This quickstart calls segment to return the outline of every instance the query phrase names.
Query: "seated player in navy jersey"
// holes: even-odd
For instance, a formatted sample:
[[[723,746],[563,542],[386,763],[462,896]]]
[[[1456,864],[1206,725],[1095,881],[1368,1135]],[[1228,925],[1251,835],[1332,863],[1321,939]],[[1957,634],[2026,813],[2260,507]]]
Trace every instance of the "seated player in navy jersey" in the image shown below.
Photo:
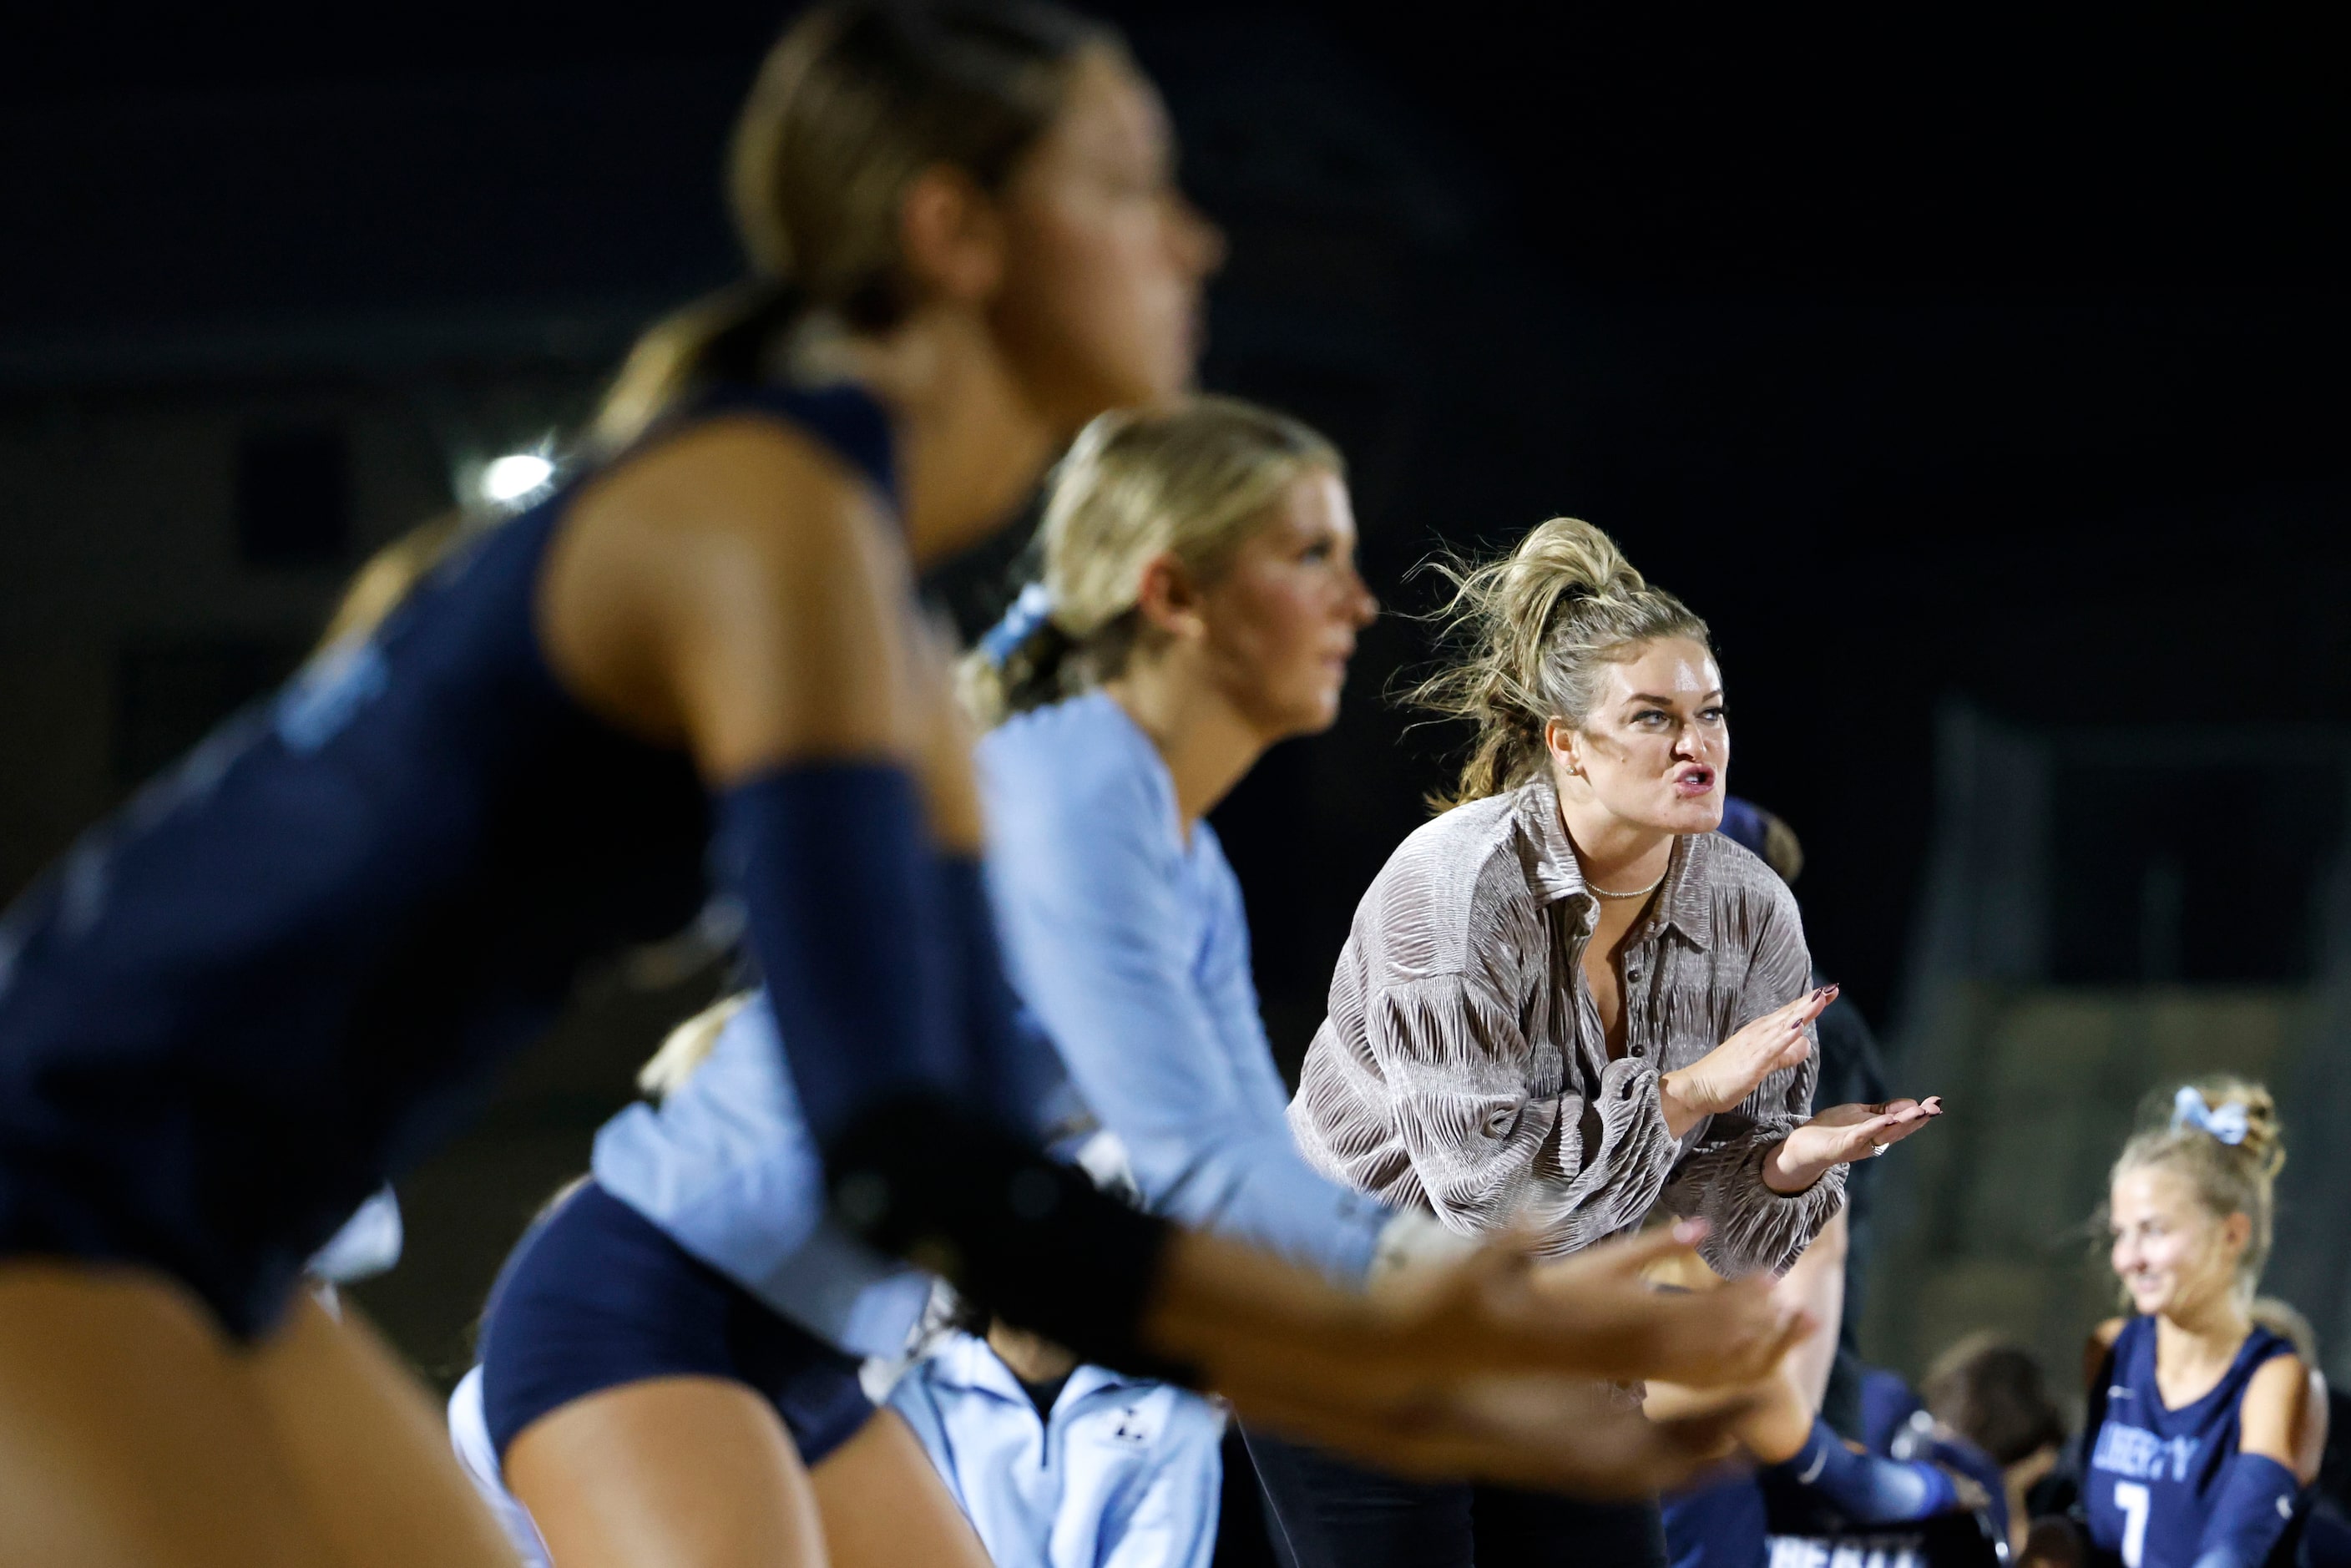
[[[1779,1555],[1772,1536],[1799,1529],[1804,1541],[1832,1542],[1840,1535],[1981,1508],[1988,1502],[1983,1488],[1926,1455],[1896,1460],[1856,1449],[1841,1439],[1818,1412],[1827,1368],[1792,1355],[1778,1373],[1750,1392],[1753,1406],[1736,1427],[1737,1440],[1760,1469],[1732,1468],[1662,1500],[1670,1568],[1758,1568]],[[1652,1381],[1645,1406],[1654,1418],[1677,1415],[1698,1404],[1687,1390]],[[1809,1294],[1808,1272],[1841,1267],[1841,1256],[1816,1257],[1810,1249],[1780,1282],[1783,1292]],[[1669,1287],[1706,1290],[1719,1282],[1700,1267],[1684,1267],[1667,1282]]]
[[[1932,1453],[1981,1480],[1991,1496],[1995,1521],[2013,1554],[2023,1552],[2032,1517],[2027,1497],[2058,1465],[2068,1434],[2064,1416],[2048,1395],[2041,1367],[2029,1351],[1986,1333],[1963,1337],[1938,1356],[1923,1381],[1927,1430],[1906,1430],[1896,1443],[1896,1457],[1917,1458]]]
[[[2262,1086],[2220,1077],[2179,1089],[2159,1122],[2129,1140],[2111,1175],[2112,1264],[2134,1313],[2102,1325],[2093,1341],[2079,1531],[2091,1554],[2132,1568],[2258,1568],[2290,1552],[2324,1434],[2313,1435],[2323,1411],[2311,1401],[2310,1368],[2289,1339],[2255,1320],[2255,1289],[2271,1243],[2273,1178],[2284,1157],[2272,1097]],[[2068,1542],[2037,1530],[2033,1555],[2058,1555]]]
[[[1779,1378],[1760,1389],[1757,1406],[1738,1427],[1739,1440],[1761,1469],[1719,1474],[1710,1483],[1667,1496],[1663,1509],[1671,1568],[1756,1568],[1777,1558],[1772,1537],[1801,1530],[1802,1538],[1836,1544],[1842,1538],[1862,1534],[1886,1540],[1883,1528],[1984,1509],[1990,1500],[1978,1483],[1929,1459],[1893,1460],[1851,1448],[1806,1406],[1790,1382]],[[1684,1408],[1678,1391],[1652,1384],[1649,1408],[1661,1414]],[[1783,1522],[1792,1515],[1802,1526]]]

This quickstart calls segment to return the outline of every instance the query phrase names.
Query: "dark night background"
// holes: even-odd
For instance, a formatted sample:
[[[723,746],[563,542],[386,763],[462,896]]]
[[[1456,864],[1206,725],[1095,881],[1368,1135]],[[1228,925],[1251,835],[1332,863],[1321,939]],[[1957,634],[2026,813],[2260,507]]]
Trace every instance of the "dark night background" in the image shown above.
[[[2336,50],[2313,28],[2244,14],[2020,16],[1959,7],[1851,22],[1668,8],[1293,5],[1112,6],[1172,100],[1194,193],[1231,232],[1234,259],[1216,289],[1207,384],[1286,405],[1325,426],[1353,459],[1367,576],[1392,608],[1426,610],[1431,585],[1406,574],[1434,547],[1495,545],[1559,511],[1593,518],[1714,624],[1735,711],[1734,789],[1789,818],[1811,857],[1799,888],[1817,957],[1882,1030],[1894,1024],[1935,819],[1937,716],[1956,704],[2090,747],[2057,799],[2056,979],[2294,984],[2312,977],[2321,864],[2331,858],[2344,779],[2332,737],[2351,716],[2345,361],[2351,339],[2342,182],[2351,135]],[[363,550],[438,504],[466,461],[577,415],[633,326],[733,270],[716,177],[731,107],[780,16],[770,4],[152,9],[98,0],[12,20],[0,67],[0,883],[13,889],[129,782],[287,664]],[[1427,649],[1420,629],[1392,616],[1367,641],[1337,733],[1276,751],[1217,818],[1250,895],[1259,974],[1278,1048],[1302,1050],[1355,897],[1420,810],[1455,736],[1412,730],[1384,695]],[[633,1021],[577,1072],[539,1052],[490,1128],[544,1148],[529,1179],[559,1175],[676,1000],[605,988],[604,1011]],[[110,419],[260,410],[220,440],[215,504],[163,478],[94,523],[66,452],[103,453],[115,487],[148,460]],[[2098,736],[2282,725],[2185,782],[2096,773]],[[2146,843],[2163,844],[2183,935],[2151,959],[2136,877],[2098,879]],[[272,536],[267,476],[358,496],[339,528]],[[322,437],[319,409],[376,410],[414,439],[392,457]],[[478,1289],[484,1243],[431,1278],[451,1291]],[[225,565],[183,571],[189,529],[217,540]],[[994,560],[961,575],[967,610],[1000,582]],[[68,686],[103,715],[59,716]],[[102,762],[59,760],[69,733]]]

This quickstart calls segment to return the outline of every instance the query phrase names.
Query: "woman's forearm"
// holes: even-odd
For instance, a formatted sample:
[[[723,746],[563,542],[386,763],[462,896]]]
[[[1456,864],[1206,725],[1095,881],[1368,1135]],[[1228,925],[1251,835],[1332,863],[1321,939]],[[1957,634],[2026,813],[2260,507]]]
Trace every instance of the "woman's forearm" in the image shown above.
[[[1669,1134],[1677,1141],[1711,1113],[1696,1104],[1687,1069],[1660,1073],[1658,1081],[1658,1103]]]
[[[1772,1146],[1761,1166],[1764,1186],[1783,1197],[1809,1190],[1831,1166],[1794,1159],[1790,1156],[1788,1140],[1783,1138]]]
[[[1677,1140],[1708,1116],[1729,1111],[1745,1102],[1775,1073],[1800,1069],[1812,1054],[1812,1022],[1836,995],[1836,987],[1823,987],[1809,991],[1755,1018],[1696,1061],[1659,1076],[1659,1103],[1669,1130]]]
[[[1700,1145],[1677,1167],[1663,1197],[1674,1213],[1708,1219],[1710,1229],[1699,1250],[1718,1271],[1734,1277],[1764,1270],[1781,1271],[1793,1262],[1843,1202],[1842,1166],[1786,1191],[1774,1185],[1768,1169],[1787,1136],[1784,1123],[1753,1127],[1730,1139]]]

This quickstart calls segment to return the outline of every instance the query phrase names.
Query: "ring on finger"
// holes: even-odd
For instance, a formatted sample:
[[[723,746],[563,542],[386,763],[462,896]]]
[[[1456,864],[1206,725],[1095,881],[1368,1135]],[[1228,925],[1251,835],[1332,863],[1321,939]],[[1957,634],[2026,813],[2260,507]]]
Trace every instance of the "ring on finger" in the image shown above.
[[[1888,1149],[1890,1145],[1886,1143],[1872,1140],[1871,1145],[1873,1157],[1884,1155]]]

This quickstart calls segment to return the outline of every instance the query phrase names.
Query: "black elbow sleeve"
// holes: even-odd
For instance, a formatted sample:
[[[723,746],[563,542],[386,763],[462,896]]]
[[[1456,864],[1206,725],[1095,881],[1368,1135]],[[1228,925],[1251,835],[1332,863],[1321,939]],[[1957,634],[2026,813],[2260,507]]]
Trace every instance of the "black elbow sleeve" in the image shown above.
[[[987,1117],[931,1094],[896,1096],[855,1119],[826,1146],[829,1197],[835,1219],[869,1245],[937,1273],[975,1303],[1017,1326],[1056,1341],[1084,1360],[1134,1375],[1190,1384],[1196,1375],[1144,1347],[1140,1332],[1174,1228],[1166,1220],[1135,1212],[1095,1189],[1081,1173],[1051,1159]]]

